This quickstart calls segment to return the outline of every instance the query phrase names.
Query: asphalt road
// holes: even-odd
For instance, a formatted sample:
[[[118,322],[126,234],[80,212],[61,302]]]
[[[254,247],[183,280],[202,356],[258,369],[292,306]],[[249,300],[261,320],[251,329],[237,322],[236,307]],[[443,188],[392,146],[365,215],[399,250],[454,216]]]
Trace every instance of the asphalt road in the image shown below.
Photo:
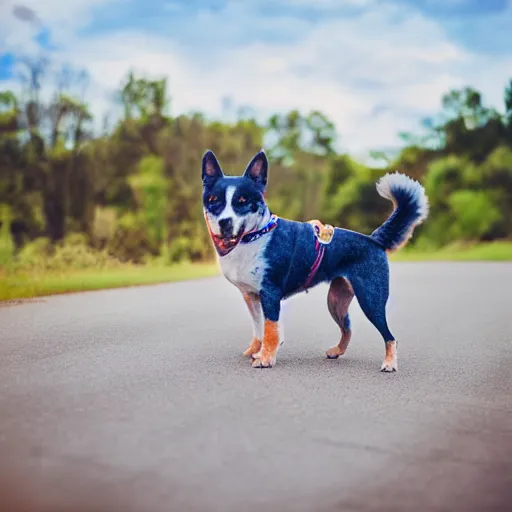
[[[352,308],[354,335],[347,355],[335,361],[324,360],[324,351],[338,341],[338,331],[326,308],[326,285],[287,301],[283,311],[286,339],[273,370],[253,369],[241,354],[251,338],[251,323],[240,293],[221,278],[184,283],[52,297],[39,302],[0,307],[0,510],[7,512],[121,512],[368,511],[512,511],[512,264],[392,264],[392,296],[388,305],[390,327],[399,341],[399,373],[379,373],[385,349],[377,331],[365,319],[355,301]]]

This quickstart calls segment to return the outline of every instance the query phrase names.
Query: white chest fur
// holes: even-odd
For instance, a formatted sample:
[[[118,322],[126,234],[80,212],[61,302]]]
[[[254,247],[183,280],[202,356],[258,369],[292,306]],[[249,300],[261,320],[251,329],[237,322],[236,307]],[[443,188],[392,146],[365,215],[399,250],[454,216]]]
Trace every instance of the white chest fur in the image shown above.
[[[243,292],[250,292],[259,293],[266,268],[266,263],[264,259],[264,251],[271,235],[267,234],[256,240],[247,244],[240,244],[231,252],[225,256],[219,258],[220,265],[223,275]]]

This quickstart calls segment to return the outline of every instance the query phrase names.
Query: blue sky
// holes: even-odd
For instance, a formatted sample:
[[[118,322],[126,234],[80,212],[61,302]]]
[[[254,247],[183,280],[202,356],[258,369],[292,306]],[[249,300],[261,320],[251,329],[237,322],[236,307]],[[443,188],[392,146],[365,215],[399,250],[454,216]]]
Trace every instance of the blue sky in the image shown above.
[[[279,0],[65,0],[4,0],[0,5],[0,87],[19,88],[13,77],[19,58],[47,50],[56,64],[69,63],[88,70],[90,77],[86,98],[99,118],[106,112],[116,113],[111,101],[113,92],[129,69],[153,76],[168,76],[173,114],[201,110],[211,117],[233,116],[235,112],[226,110],[226,97],[230,97],[234,108],[248,107],[262,120],[275,111],[321,109],[336,123],[340,140],[339,147],[363,158],[372,149],[392,148],[400,144],[398,132],[419,129],[421,119],[439,110],[441,95],[451,88],[470,84],[482,90],[486,102],[501,110],[504,85],[512,75],[512,0]],[[46,92],[50,95],[52,84],[46,83]]]

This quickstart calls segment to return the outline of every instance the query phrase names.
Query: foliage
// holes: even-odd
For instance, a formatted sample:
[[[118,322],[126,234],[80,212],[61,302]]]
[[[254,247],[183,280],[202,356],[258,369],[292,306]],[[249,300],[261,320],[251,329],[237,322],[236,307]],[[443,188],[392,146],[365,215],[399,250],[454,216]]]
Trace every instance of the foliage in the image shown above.
[[[36,272],[59,271],[114,268],[119,266],[119,261],[112,257],[104,250],[99,251],[90,246],[85,235],[78,233],[72,233],[59,242],[52,244],[50,239],[42,237],[26,244],[11,261],[8,269],[12,274],[22,270]]]
[[[450,205],[454,221],[454,239],[477,240],[481,239],[490,232],[493,226],[500,218],[500,211],[495,207],[490,195],[483,191],[460,190],[453,193],[450,197]]]
[[[13,239],[10,230],[11,217],[10,208],[6,205],[0,204],[0,219],[1,223],[0,230],[0,267],[10,264],[14,255],[14,248],[15,250]]]
[[[27,63],[23,93],[0,91],[0,206],[0,264],[51,269],[76,267],[85,269],[124,263],[202,261],[214,258],[202,214],[200,171],[201,157],[206,148],[211,148],[219,158],[227,174],[241,174],[250,158],[265,144],[272,162],[267,197],[272,210],[281,216],[301,220],[316,218],[364,233],[371,233],[390,213],[391,204],[378,196],[374,182],[386,172],[399,170],[424,183],[431,205],[429,221],[419,229],[411,244],[413,248],[435,248],[458,241],[478,242],[512,238],[512,80],[504,91],[504,115],[485,105],[479,92],[470,87],[448,92],[441,100],[439,115],[422,122],[423,135],[401,134],[406,145],[394,159],[376,152],[387,167],[372,169],[334,150],[337,135],[334,124],[321,112],[302,113],[297,110],[273,115],[263,126],[246,115],[232,122],[208,121],[199,113],[172,117],[166,80],[152,80],[130,73],[120,86],[118,98],[125,115],[113,126],[106,126],[101,134],[92,134],[93,117],[82,95],[74,93],[72,89],[86,90],[86,75],[65,70],[55,75],[46,61]],[[58,85],[50,99],[42,100],[41,85],[57,76]]]

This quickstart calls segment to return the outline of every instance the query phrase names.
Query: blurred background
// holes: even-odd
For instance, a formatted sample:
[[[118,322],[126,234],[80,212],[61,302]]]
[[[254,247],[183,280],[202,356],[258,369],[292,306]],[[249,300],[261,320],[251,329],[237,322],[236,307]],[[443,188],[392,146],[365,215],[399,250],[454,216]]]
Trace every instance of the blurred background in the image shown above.
[[[208,147],[216,153],[226,174],[241,174],[250,158],[263,146],[271,163],[267,198],[275,214],[298,220],[317,219],[368,234],[381,224],[390,211],[390,204],[378,196],[374,182],[386,172],[399,170],[424,184],[432,206],[429,219],[397,259],[512,259],[512,3],[507,0],[315,0],[201,0],[144,2],[140,0],[1,0],[0,5],[0,281],[0,299],[59,291],[163,280],[214,273],[214,255],[202,217],[200,168],[201,156]]]

